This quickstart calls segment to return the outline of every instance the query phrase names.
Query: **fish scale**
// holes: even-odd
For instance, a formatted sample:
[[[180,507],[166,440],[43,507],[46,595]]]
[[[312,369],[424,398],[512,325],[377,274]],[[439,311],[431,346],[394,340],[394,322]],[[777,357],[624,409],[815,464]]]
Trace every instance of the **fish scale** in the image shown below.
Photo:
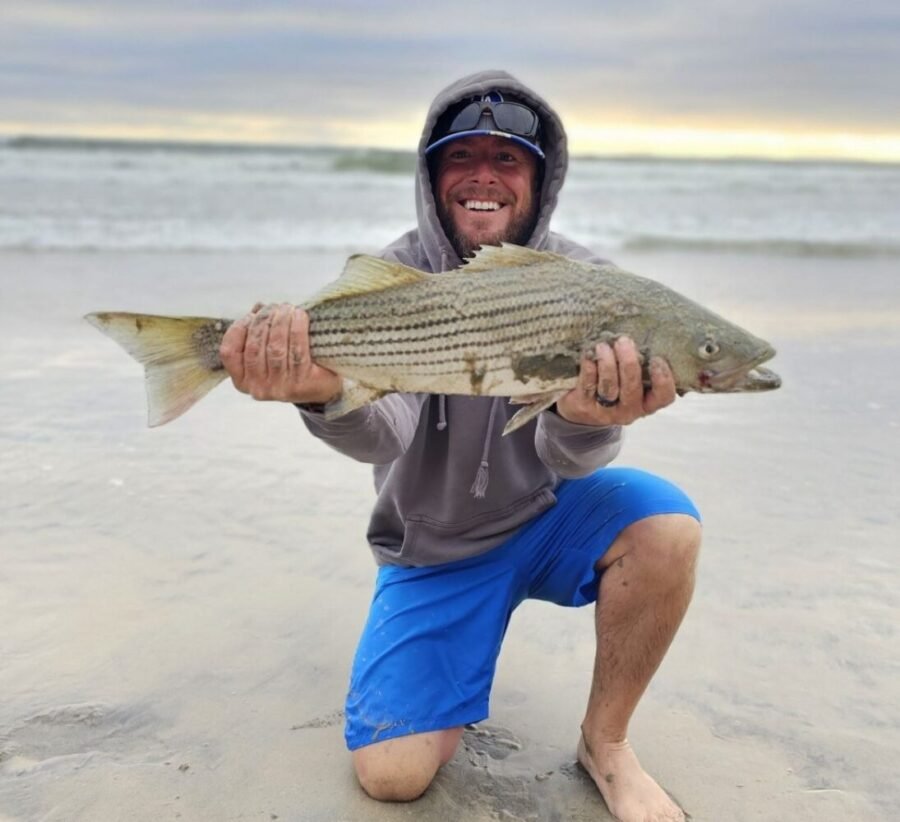
[[[575,386],[583,351],[594,343],[622,335],[631,337],[646,355],[665,358],[679,392],[761,391],[779,387],[780,377],[758,366],[775,354],[772,346],[667,287],[609,265],[594,265],[518,246],[484,247],[462,269],[433,276],[397,263],[363,255],[351,256],[341,277],[303,305],[310,317],[310,351],[313,361],[343,377],[342,395],[326,407],[326,418],[336,418],[392,392],[507,396],[530,404],[508,421],[504,434],[516,429]],[[230,320],[203,318],[175,318],[117,312],[88,314],[86,318],[145,365],[150,425],[159,425],[177,417],[226,376],[218,351]]]
[[[316,362],[373,387],[418,391],[427,378],[448,378],[454,387],[470,382],[470,393],[493,393],[514,380],[514,357],[565,348],[574,366],[587,339],[593,315],[587,303],[578,304],[571,297],[584,289],[584,280],[573,273],[547,276],[546,272],[500,269],[488,275],[469,274],[464,273],[432,275],[423,282],[404,287],[397,301],[391,300],[392,290],[326,303],[309,308],[311,350]],[[533,393],[536,387],[533,380],[521,381],[519,394]],[[471,385],[473,373],[491,377]],[[404,368],[400,378],[393,376],[399,366]]]

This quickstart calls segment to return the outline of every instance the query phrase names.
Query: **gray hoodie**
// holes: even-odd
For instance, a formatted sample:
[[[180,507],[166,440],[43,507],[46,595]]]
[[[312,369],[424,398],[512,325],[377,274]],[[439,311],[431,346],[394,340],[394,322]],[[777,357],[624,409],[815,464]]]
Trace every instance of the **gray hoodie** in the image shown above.
[[[375,486],[378,496],[368,529],[368,539],[378,564],[427,566],[481,554],[501,544],[523,525],[555,504],[554,492],[562,478],[581,477],[612,461],[621,446],[621,428],[576,425],[548,410],[507,437],[500,436],[506,421],[519,409],[502,398],[408,394],[392,394],[329,423],[316,411],[300,408],[305,425],[317,437],[348,457],[374,465]],[[542,147],[546,156],[538,219],[528,245],[591,262],[606,262],[591,252],[548,229],[567,168],[567,140],[560,118],[540,96],[503,71],[484,71],[462,79],[438,94],[428,113],[419,146],[416,182],[417,227],[390,244],[380,255],[432,274],[456,268],[461,263],[438,219],[424,152],[438,118],[450,105],[466,98],[496,89],[529,103],[542,120]]]

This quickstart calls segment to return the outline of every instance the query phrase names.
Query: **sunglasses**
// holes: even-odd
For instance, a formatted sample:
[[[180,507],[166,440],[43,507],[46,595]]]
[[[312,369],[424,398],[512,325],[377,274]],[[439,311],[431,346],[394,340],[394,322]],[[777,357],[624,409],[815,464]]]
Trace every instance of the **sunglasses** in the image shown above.
[[[518,103],[502,101],[501,102],[477,101],[467,105],[455,115],[445,135],[476,129],[485,111],[491,114],[497,130],[518,136],[532,142],[536,140],[540,123],[538,116],[529,108]]]

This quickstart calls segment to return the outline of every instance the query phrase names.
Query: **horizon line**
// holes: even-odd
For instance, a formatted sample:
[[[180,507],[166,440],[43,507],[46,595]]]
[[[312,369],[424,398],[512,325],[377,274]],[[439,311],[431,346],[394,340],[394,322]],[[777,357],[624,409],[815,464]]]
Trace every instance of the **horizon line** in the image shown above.
[[[342,143],[312,143],[279,141],[223,140],[199,138],[108,136],[77,134],[47,134],[23,132],[16,133],[0,132],[0,146],[24,147],[45,145],[88,144],[122,147],[155,147],[188,150],[195,149],[213,149],[235,151],[274,150],[278,151],[325,150],[363,151],[415,156],[416,148]],[[894,166],[900,164],[900,159],[810,155],[776,156],[748,153],[723,154],[683,153],[667,153],[647,151],[620,152],[570,151],[570,159],[597,160],[695,162],[755,162],[779,164],[798,163],[840,165]]]

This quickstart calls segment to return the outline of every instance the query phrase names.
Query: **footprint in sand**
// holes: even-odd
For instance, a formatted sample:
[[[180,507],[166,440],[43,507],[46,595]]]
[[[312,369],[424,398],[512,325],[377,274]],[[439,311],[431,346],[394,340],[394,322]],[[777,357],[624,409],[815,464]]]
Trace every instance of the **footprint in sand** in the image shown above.
[[[0,760],[18,759],[23,767],[29,767],[61,757],[85,755],[98,750],[105,751],[117,750],[125,746],[134,746],[137,741],[147,742],[152,735],[149,730],[150,718],[146,711],[133,709],[113,709],[101,704],[79,704],[62,706],[42,711],[20,721],[0,736]]]
[[[483,754],[495,760],[502,760],[523,748],[521,742],[510,730],[497,726],[481,724],[479,725],[467,725],[463,735],[463,744],[465,748],[479,754]]]
[[[457,756],[438,775],[438,784],[442,789],[435,797],[447,797],[444,807],[437,805],[435,818],[490,819],[499,822],[598,822],[609,817],[603,815],[601,803],[595,790],[573,791],[565,789],[569,780],[553,780],[556,770],[535,769],[536,761],[548,761],[539,748],[524,742],[506,728],[481,724],[466,727],[462,740],[465,757]]]

